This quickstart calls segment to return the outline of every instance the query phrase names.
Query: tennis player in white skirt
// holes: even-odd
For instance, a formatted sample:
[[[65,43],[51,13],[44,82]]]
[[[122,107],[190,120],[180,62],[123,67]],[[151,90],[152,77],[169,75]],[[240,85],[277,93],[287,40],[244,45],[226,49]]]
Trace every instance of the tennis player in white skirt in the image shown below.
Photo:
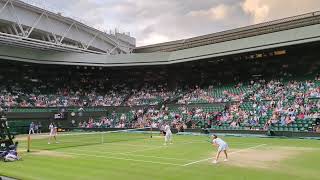
[[[212,163],[216,164],[217,163],[221,152],[223,151],[225,155],[225,157],[224,161],[228,161],[228,156],[227,152],[228,148],[228,144],[220,138],[219,139],[216,135],[212,135],[212,144],[217,147],[218,147],[218,150],[216,156],[213,161]]]

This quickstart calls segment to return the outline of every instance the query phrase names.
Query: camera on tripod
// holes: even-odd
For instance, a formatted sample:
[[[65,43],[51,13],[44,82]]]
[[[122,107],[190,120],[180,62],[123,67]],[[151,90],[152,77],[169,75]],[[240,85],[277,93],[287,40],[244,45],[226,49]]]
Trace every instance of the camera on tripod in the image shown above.
[[[13,138],[14,138],[11,134],[7,125],[7,122],[6,113],[3,113],[2,111],[0,118],[0,150],[3,149],[5,149],[9,147],[9,146],[14,144],[13,142]]]

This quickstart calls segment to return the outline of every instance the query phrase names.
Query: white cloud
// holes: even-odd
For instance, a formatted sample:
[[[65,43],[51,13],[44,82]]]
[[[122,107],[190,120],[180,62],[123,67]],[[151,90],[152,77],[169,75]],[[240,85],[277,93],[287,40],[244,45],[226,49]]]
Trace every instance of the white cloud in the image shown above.
[[[187,14],[194,17],[203,17],[208,18],[214,21],[217,20],[222,20],[226,18],[229,15],[230,7],[223,4],[221,4],[219,5],[206,10],[202,10],[192,11]]]
[[[269,12],[269,6],[265,4],[263,4],[261,0],[246,0],[242,5],[244,11],[249,14],[253,16],[254,18],[254,23],[259,23],[264,21],[268,18]]]
[[[171,40],[170,38],[164,35],[154,32],[150,34],[145,37],[137,42],[138,44],[145,45],[157,43],[162,42],[166,42]]]
[[[278,19],[301,14],[307,13],[315,11],[318,11],[320,6],[320,1],[318,0],[264,0],[246,0],[242,3],[242,7],[244,11],[252,17],[253,17],[253,22],[256,23]]]

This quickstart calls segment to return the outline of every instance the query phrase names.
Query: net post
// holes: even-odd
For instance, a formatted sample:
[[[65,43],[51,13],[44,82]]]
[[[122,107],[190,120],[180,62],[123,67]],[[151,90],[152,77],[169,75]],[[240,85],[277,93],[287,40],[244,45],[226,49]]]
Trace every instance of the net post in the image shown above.
[[[30,148],[31,138],[30,133],[27,137],[27,152],[30,152]]]
[[[152,125],[151,123],[150,130],[150,138],[152,138],[153,128],[152,130]]]

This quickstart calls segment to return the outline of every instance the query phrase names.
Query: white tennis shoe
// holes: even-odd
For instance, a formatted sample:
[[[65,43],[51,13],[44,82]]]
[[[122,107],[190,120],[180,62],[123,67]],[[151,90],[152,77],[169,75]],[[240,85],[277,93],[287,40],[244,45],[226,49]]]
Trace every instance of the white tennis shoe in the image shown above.
[[[213,164],[217,164],[218,162],[215,160],[212,161]]]

